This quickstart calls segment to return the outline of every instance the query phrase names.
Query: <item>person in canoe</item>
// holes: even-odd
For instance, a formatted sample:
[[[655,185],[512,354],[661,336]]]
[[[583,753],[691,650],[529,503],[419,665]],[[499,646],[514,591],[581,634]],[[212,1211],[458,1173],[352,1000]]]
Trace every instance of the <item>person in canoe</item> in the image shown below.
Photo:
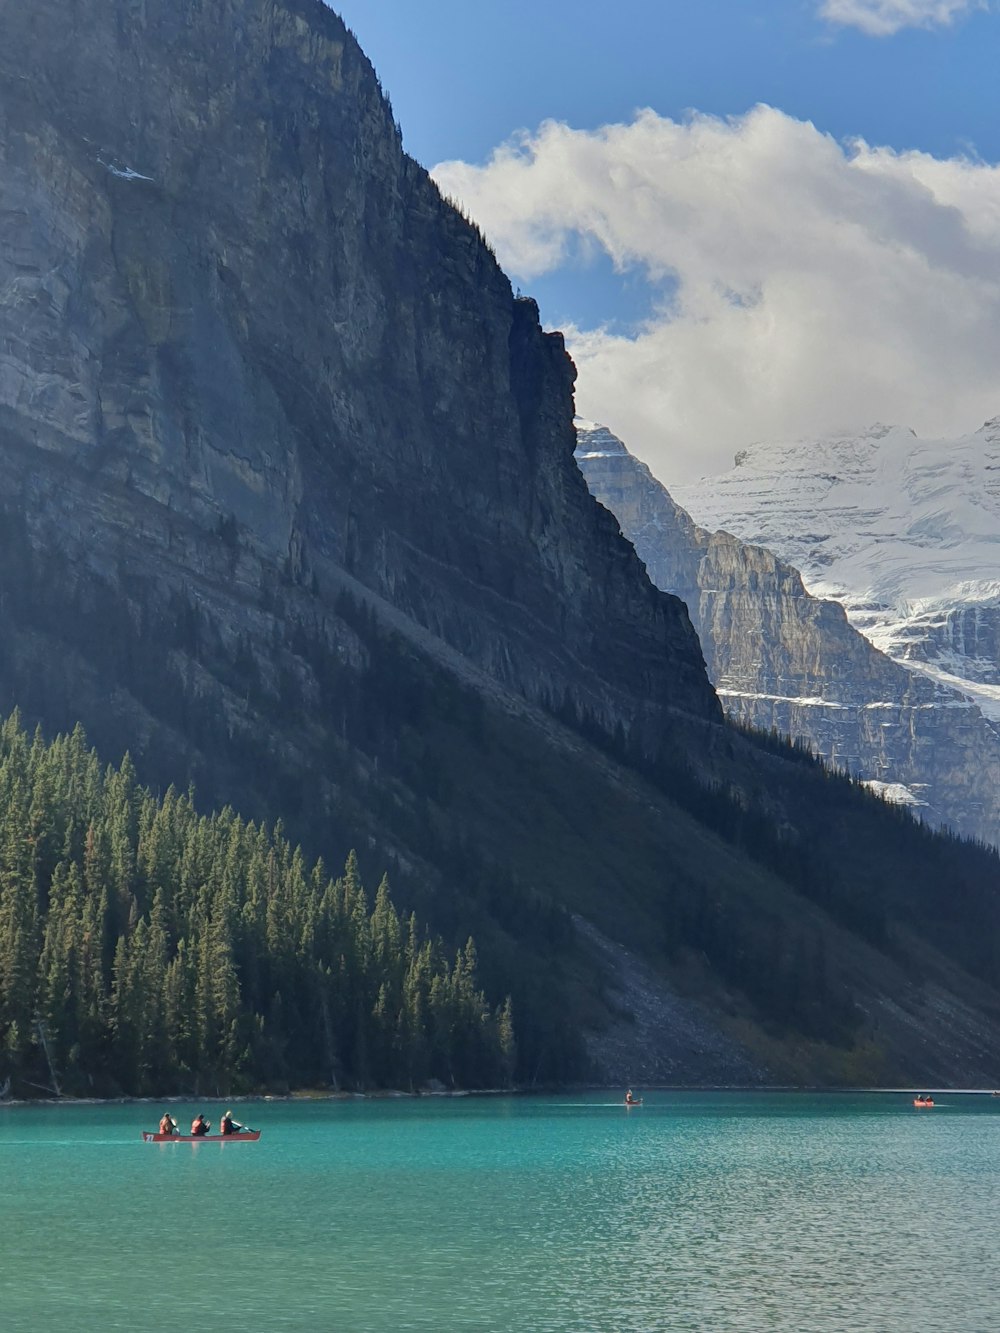
[[[641,1104],[641,1099],[634,1097],[632,1089],[631,1088],[626,1091],[625,1102],[626,1105],[637,1105]]]
[[[220,1125],[220,1133],[225,1136],[247,1132],[246,1127],[234,1121],[231,1110],[227,1110],[223,1116]]]
[[[202,1113],[199,1113],[195,1118],[192,1123],[190,1132],[192,1136],[202,1136],[207,1135],[211,1127],[210,1122],[206,1121]]]
[[[164,1113],[159,1124],[159,1133],[168,1136],[173,1135],[177,1129],[177,1122],[171,1117],[169,1113]]]

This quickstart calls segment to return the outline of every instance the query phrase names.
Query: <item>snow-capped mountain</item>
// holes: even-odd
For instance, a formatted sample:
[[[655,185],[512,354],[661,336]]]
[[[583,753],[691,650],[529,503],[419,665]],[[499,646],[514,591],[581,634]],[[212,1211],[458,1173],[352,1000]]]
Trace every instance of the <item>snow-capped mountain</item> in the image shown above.
[[[926,661],[894,660],[855,628],[838,599],[811,595],[794,565],[765,547],[739,539],[757,518],[756,536],[782,535],[784,547],[807,555],[826,541],[847,566],[853,554],[848,520],[815,522],[809,497],[829,492],[834,469],[817,476],[803,447],[792,466],[798,489],[781,476],[779,455],[771,456],[770,470],[746,473],[755,483],[746,494],[732,480],[723,499],[731,502],[723,532],[700,527],[620,440],[604,427],[578,420],[576,458],[593,494],[614,513],[658,586],[683,598],[699,636],[710,676],[728,716],[764,730],[773,729],[805,742],[832,764],[854,774],[888,799],[916,807],[923,819],[990,842],[1000,842],[1000,730],[967,695],[929,674]],[[842,447],[838,475],[867,476],[883,432]],[[869,510],[873,547],[884,555],[883,571],[908,572],[889,545],[875,515]],[[699,487],[700,512],[706,512],[713,495],[708,480]],[[793,493],[797,503],[786,521],[778,501]],[[899,431],[900,450],[914,436]]]
[[[799,569],[811,594],[840,601],[853,625],[889,656],[973,697],[988,714],[1000,720],[1000,417],[971,434],[954,440],[924,441],[905,428],[876,426],[860,434],[755,446],[739,453],[732,471],[675,489],[675,497],[699,523],[765,546]]]

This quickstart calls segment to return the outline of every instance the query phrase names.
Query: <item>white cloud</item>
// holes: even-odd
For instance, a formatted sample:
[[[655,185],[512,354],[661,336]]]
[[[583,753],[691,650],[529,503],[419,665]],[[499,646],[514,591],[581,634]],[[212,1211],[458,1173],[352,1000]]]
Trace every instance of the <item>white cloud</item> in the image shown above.
[[[930,27],[951,24],[955,18],[973,9],[984,9],[988,7],[986,0],[823,0],[819,10],[821,17],[838,24],[856,27],[872,36],[890,36],[906,27]]]
[[[443,191],[461,200],[496,245],[502,264],[523,283],[557,268],[581,243],[601,246],[619,267],[643,272],[660,301],[656,314],[633,336],[568,328],[568,344],[579,368],[578,409],[616,430],[669,485],[729,466],[733,451],[756,439],[809,435],[879,420],[908,424],[925,435],[961,434],[1000,411],[1000,167],[839,142],[812,126],[761,105],[742,118],[726,121],[698,115],[681,124],[644,110],[632,123],[584,133],[554,122],[497,150],[484,167],[444,162],[433,172]]]

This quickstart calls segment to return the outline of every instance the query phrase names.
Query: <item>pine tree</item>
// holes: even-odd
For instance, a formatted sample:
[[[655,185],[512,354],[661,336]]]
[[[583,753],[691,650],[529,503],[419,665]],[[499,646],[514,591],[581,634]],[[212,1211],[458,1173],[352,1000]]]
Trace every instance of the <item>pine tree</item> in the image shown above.
[[[201,1087],[213,1091],[313,1079],[419,1086],[431,1076],[457,1082],[470,1076],[503,1078],[514,1057],[509,1007],[493,1015],[475,983],[477,956],[471,939],[448,968],[438,943],[428,938],[413,915],[402,925],[384,877],[370,909],[354,852],[335,882],[319,863],[310,868],[280,830],[244,823],[229,807],[210,817],[198,815],[192,795],[169,790],[160,802],[139,786],[128,755],[118,769],[102,768],[80,729],[47,745],[39,731],[29,743],[15,715],[0,726],[0,1062],[25,1081],[47,1082],[46,1058],[36,1045],[36,1011],[51,1051],[71,1089],[142,1093]]]

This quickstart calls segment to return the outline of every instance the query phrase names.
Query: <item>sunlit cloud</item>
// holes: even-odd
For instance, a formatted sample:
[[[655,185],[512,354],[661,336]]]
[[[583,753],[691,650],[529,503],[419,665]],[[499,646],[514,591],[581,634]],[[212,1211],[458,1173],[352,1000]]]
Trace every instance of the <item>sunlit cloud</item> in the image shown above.
[[[669,483],[728,467],[734,450],[756,439],[805,436],[878,420],[908,424],[924,435],[960,434],[1000,411],[1000,168],[978,162],[839,142],[810,124],[763,105],[727,121],[698,114],[679,123],[645,110],[632,121],[586,133],[552,122],[499,148],[484,166],[443,162],[433,173],[444,192],[459,199],[484,228],[506,269],[529,291],[531,280],[558,269],[582,243],[603,248],[619,269],[641,274],[654,298],[654,316],[627,336],[602,329],[564,328],[579,371],[577,405],[583,415],[608,423]]]
[[[949,25],[958,17],[975,9],[988,9],[987,0],[823,0],[819,8],[820,16],[835,24],[855,27],[872,36],[890,36],[907,27],[926,28]]]

